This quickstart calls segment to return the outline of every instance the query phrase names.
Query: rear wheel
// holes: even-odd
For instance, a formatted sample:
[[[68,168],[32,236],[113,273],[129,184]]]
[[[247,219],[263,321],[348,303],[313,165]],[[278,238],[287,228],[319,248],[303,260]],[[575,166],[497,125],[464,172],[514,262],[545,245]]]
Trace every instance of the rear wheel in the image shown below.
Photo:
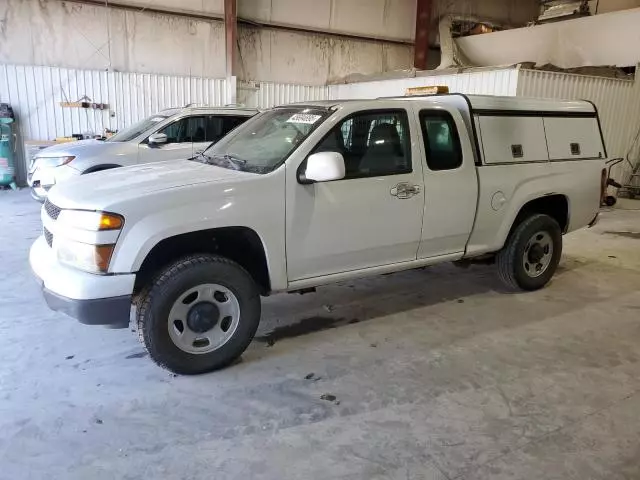
[[[562,233],[557,221],[548,215],[534,214],[524,220],[514,229],[503,249],[497,254],[497,265],[500,278],[509,288],[527,290],[535,290],[544,287],[549,281],[555,272],[562,253]]]
[[[179,374],[198,374],[218,369],[228,365],[240,356],[252,340],[260,319],[260,300],[257,286],[249,274],[237,264],[225,258],[211,255],[196,255],[183,258],[162,271],[148,289],[143,291],[137,315],[137,330],[141,340],[153,360],[162,367]]]

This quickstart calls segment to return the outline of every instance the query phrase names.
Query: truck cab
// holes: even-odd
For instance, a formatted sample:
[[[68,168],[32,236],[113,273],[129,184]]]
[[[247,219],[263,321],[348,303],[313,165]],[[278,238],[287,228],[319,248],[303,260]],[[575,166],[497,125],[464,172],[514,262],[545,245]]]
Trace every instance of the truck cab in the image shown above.
[[[494,262],[502,280],[512,289],[535,290],[548,284],[561,258],[562,235],[596,221],[600,202],[606,153],[594,105],[580,101],[557,101],[453,94],[346,101],[327,101],[277,107],[258,114],[204,152],[198,161],[163,162],[103,172],[53,188],[42,213],[44,235],[31,248],[31,265],[43,285],[47,303],[85,323],[127,327],[132,304],[140,337],[155,362],[177,373],[198,373],[226,366],[243,352],[253,337],[260,318],[260,295],[311,290],[324,284],[445,262]]]

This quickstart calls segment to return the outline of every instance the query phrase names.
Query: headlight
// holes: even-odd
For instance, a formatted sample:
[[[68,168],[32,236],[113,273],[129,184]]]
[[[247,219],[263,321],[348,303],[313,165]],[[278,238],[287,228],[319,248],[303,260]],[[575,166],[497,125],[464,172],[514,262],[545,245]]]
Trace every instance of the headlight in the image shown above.
[[[56,167],[68,164],[76,158],[75,156],[63,156],[59,157],[35,157],[34,159],[32,168],[38,167],[39,168]]]
[[[59,224],[69,227],[79,229],[91,231],[120,230],[124,224],[124,218],[119,215],[111,213],[74,210],[62,210],[57,220]]]
[[[115,245],[116,244],[104,245],[92,245],[74,241],[58,237],[56,241],[57,255],[60,262],[79,269],[94,273],[107,273],[109,264]]]

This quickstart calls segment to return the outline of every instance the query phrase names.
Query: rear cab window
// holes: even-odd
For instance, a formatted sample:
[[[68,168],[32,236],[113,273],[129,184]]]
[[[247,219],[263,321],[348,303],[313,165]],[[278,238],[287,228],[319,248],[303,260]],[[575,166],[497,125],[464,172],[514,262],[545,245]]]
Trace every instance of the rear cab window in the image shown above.
[[[462,164],[462,151],[458,132],[453,117],[447,112],[443,111],[425,110],[421,110],[419,114],[420,123],[423,139],[427,165],[429,169],[433,171],[450,170],[459,168]]]

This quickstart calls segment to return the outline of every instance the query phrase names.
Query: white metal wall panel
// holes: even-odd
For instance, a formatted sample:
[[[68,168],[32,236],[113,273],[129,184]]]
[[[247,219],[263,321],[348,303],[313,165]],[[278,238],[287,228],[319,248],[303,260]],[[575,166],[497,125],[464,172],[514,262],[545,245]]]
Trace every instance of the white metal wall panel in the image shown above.
[[[476,70],[450,74],[419,74],[421,76],[366,82],[332,85],[330,94],[332,99],[361,99],[404,95],[407,88],[411,87],[445,85],[449,87],[450,92],[455,93],[512,96],[516,96],[518,81],[518,69],[514,68],[506,68],[508,69]]]
[[[609,158],[625,156],[632,146],[633,139],[640,128],[640,82],[628,80],[570,74],[553,72],[545,72],[522,69],[519,74],[517,95],[530,97],[564,99],[585,99],[593,102],[598,109],[602,129]],[[619,181],[627,170],[623,163],[612,172]]]
[[[289,84],[285,84],[262,82],[258,93],[258,108],[267,108],[279,105],[308,101],[329,99],[329,88],[326,86],[313,86]]]
[[[259,108],[269,108],[274,106],[300,102],[330,99],[330,89],[326,86],[316,86],[289,84],[266,82],[261,82],[258,84],[238,84],[238,101],[242,104],[248,107]]]
[[[88,71],[58,68],[10,65],[0,65],[0,102],[11,103],[18,118],[23,140],[48,140],[77,133],[102,133],[105,128],[118,129],[165,108],[181,106],[191,103],[214,105],[223,105],[226,100],[226,80],[117,72]],[[61,107],[60,102],[78,100],[87,96],[92,102],[109,104],[109,110],[104,111]]]

